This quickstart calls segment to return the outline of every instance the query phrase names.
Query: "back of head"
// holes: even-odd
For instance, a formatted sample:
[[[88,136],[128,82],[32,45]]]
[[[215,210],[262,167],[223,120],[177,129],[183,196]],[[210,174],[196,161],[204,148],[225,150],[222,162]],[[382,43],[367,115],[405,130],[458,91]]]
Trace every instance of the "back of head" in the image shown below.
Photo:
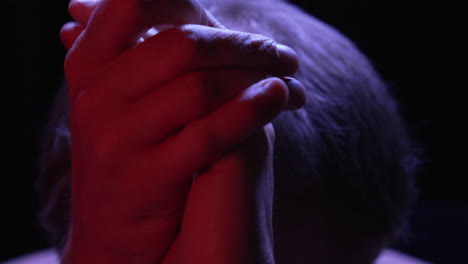
[[[293,48],[299,55],[301,65],[297,78],[306,86],[308,101],[302,110],[283,113],[274,123],[277,139],[275,149],[277,161],[275,165],[277,202],[279,210],[308,214],[319,211],[322,216],[314,215],[313,218],[320,218],[352,236],[384,238],[388,242],[402,234],[415,197],[413,178],[417,160],[395,100],[391,97],[387,88],[369,61],[353,43],[332,27],[314,18],[295,7],[282,1],[265,0],[261,1],[228,1],[221,6],[212,1],[206,1],[215,15],[230,28],[266,35]],[[284,203],[289,209],[281,208]]]
[[[295,76],[306,86],[308,99],[306,105],[300,110],[281,114],[274,122],[276,134],[275,159],[275,190],[276,194],[275,231],[275,243],[281,252],[283,247],[295,248],[288,253],[278,253],[278,262],[293,263],[307,262],[306,255],[320,263],[320,259],[328,258],[328,263],[333,263],[330,253],[320,247],[333,249],[335,254],[348,258],[347,263],[370,263],[382,246],[400,233],[408,216],[414,197],[412,178],[414,157],[406,130],[395,103],[384,84],[369,62],[351,42],[333,28],[317,20],[293,6],[278,0],[236,1],[224,1],[204,0],[202,2],[219,21],[231,29],[266,35],[295,49],[299,56],[301,65],[299,73]],[[70,136],[68,126],[68,104],[65,87],[58,95],[51,113],[49,125],[45,134],[39,184],[41,200],[41,219],[55,246],[60,247],[68,229],[70,173]],[[366,257],[356,253],[360,250],[370,252]],[[299,254],[300,249],[306,253]],[[293,260],[295,254],[299,259]]]

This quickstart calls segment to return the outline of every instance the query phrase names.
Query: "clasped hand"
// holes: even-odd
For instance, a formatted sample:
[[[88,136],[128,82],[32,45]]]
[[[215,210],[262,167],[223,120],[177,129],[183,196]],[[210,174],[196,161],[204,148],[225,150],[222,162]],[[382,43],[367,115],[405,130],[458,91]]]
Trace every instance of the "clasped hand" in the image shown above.
[[[273,263],[271,215],[273,194],[272,161],[274,130],[270,123],[281,111],[299,109],[304,103],[304,87],[293,78],[276,78],[296,73],[299,65],[294,51],[264,36],[227,30],[195,1],[73,0],[70,4],[70,13],[76,21],[65,24],[61,32],[62,41],[69,51],[64,64],[70,104],[70,126],[72,137],[72,221],[62,263],[255,263]],[[153,35],[147,32],[162,25],[166,29]]]

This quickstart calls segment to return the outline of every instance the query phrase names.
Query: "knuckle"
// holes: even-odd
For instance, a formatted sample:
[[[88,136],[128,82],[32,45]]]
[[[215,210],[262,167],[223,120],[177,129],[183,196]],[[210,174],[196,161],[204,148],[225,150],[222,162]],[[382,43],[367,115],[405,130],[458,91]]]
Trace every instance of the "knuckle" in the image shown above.
[[[212,58],[213,56],[220,55],[229,44],[230,40],[226,38],[226,34],[218,30],[210,28],[199,28],[203,26],[197,25],[185,25],[179,27],[180,35],[180,42],[183,47],[190,52],[191,57],[196,59],[203,58]]]
[[[276,54],[276,42],[273,40],[268,38],[262,37],[263,38],[259,38],[253,42],[254,46],[258,48],[257,49],[264,52],[268,54]]]
[[[266,37],[262,35],[254,34],[249,34],[245,36],[244,45],[246,50],[249,54],[248,55],[255,56],[266,55],[264,54],[271,55],[276,55],[276,43],[273,39]]]
[[[193,27],[187,25],[181,26],[173,28],[170,33],[172,38],[174,42],[172,43],[177,43],[178,48],[183,52],[189,57],[193,57],[196,55],[198,47],[200,46],[200,41],[201,37]]]

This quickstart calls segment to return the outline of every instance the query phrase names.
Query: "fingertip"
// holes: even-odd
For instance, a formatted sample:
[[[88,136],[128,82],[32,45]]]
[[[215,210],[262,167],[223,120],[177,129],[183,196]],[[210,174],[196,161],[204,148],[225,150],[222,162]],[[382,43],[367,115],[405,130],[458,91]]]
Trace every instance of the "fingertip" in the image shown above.
[[[306,94],[306,90],[304,86],[301,82],[296,79],[289,77],[281,77],[281,79],[287,86],[289,90],[289,95],[288,102],[285,109],[287,111],[295,110],[299,109],[305,105],[307,98]]]
[[[60,36],[62,43],[67,50],[71,48],[85,28],[83,25],[77,22],[69,22],[65,24],[61,28],[60,32]]]
[[[99,0],[72,0],[69,2],[68,9],[71,17],[76,21],[86,25],[99,2],[101,1]]]
[[[284,82],[280,79],[276,77],[271,77],[260,82],[256,85],[260,90],[256,96],[258,96],[256,104],[260,111],[261,112],[267,112],[262,116],[265,116],[266,120],[270,120],[274,118],[278,114],[287,106],[289,96],[289,92],[288,88]]]
[[[281,66],[280,68],[280,72],[284,75],[291,75],[297,72],[299,68],[299,63],[298,54],[291,48],[285,45],[281,44],[276,44],[276,47],[279,61]]]

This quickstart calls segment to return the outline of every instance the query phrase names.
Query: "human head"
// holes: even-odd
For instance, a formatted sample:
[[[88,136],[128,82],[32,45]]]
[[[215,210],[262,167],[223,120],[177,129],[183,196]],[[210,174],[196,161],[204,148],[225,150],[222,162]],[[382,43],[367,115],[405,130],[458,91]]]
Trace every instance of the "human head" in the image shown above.
[[[396,106],[385,85],[368,61],[352,43],[335,30],[294,7],[279,1],[270,0],[254,1],[206,1],[201,1],[221,23],[232,29],[263,34],[295,49],[301,61],[301,68],[296,76],[307,88],[308,101],[302,110],[282,114],[274,122],[276,134],[275,159],[275,191],[276,195],[274,219],[276,252],[280,263],[298,263],[314,260],[318,263],[340,256],[347,257],[349,263],[370,263],[380,249],[396,236],[403,225],[410,209],[413,191],[411,161],[413,157],[407,133]],[[44,142],[39,184],[41,195],[41,217],[56,246],[60,247],[65,237],[69,225],[70,165],[70,135],[68,125],[67,89],[63,88],[57,96]],[[338,258],[327,263],[341,262]]]

